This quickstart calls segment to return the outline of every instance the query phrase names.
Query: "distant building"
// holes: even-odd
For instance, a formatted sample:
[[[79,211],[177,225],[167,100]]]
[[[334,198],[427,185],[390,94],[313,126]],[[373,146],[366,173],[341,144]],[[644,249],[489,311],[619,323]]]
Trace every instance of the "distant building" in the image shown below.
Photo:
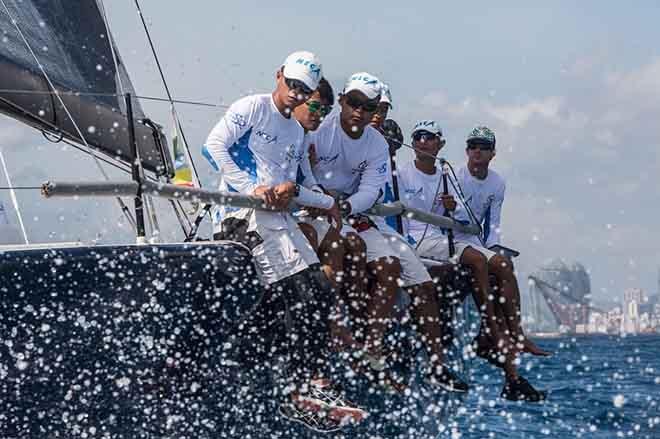
[[[644,306],[648,303],[648,298],[642,289],[636,288],[630,288],[624,292],[623,315],[622,332],[632,334],[638,333],[646,329],[645,326],[648,322],[648,313],[642,312]]]

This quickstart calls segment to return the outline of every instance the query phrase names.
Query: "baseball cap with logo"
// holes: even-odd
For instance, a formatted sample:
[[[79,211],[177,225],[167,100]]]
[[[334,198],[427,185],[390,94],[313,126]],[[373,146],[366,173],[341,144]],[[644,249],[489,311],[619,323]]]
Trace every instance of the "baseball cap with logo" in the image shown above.
[[[322,77],[322,66],[317,56],[311,52],[305,51],[298,51],[289,55],[283,63],[283,74],[285,78],[300,80],[312,90],[316,90]]]
[[[369,100],[374,99],[379,96],[381,96],[382,90],[382,82],[377,77],[365,72],[359,72],[350,76],[345,85],[343,92],[343,95],[355,90],[362,92]]]
[[[380,102],[382,103],[383,102],[388,104],[391,109],[393,108],[391,91],[388,85],[384,83],[382,83],[382,89]]]
[[[433,120],[420,120],[415,124],[411,135],[414,136],[415,133],[421,131],[426,131],[441,136],[443,135],[442,130],[438,123]]]
[[[477,126],[470,132],[467,138],[467,144],[488,144],[493,146],[491,147],[495,147],[496,141],[495,135],[492,130],[485,126]]]

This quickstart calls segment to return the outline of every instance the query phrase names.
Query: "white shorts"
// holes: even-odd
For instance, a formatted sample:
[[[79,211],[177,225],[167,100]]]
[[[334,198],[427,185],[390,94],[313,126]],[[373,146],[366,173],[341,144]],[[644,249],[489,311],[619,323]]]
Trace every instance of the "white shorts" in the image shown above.
[[[263,241],[252,249],[252,253],[259,276],[265,284],[272,284],[306,269],[311,265],[319,262],[314,250],[298,226],[298,222],[291,214],[287,213],[256,211],[252,209],[242,209],[231,216],[242,217],[248,221],[248,231],[255,231]]]
[[[401,265],[401,286],[406,287],[432,281],[427,269],[412,248],[401,235],[392,230],[391,232],[381,231],[373,227],[357,234],[365,241],[367,252],[367,262],[369,263],[381,258],[398,258]]]
[[[427,236],[417,245],[416,252],[421,257],[441,261],[450,261],[448,239],[446,235],[434,234],[436,235]],[[454,262],[459,260],[466,248],[470,247],[480,252],[489,260],[497,254],[493,251],[474,244],[461,242],[455,242],[455,249]]]

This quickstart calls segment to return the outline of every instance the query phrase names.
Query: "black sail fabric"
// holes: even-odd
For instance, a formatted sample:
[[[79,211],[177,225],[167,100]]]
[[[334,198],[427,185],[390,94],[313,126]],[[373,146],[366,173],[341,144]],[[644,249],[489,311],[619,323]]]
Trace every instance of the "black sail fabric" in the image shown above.
[[[0,111],[39,129],[59,133],[76,142],[82,143],[81,134],[89,145],[112,158],[127,162],[132,162],[128,139],[127,120],[123,93],[136,94],[117,50],[112,50],[114,43],[106,28],[97,0],[3,0],[0,9]],[[136,140],[144,168],[152,172],[174,175],[166,146],[163,156],[157,146],[156,137],[165,146],[165,139],[161,132],[154,134],[151,128],[136,121]],[[138,101],[133,99],[134,120],[143,119],[144,115]],[[53,93],[53,87],[58,91],[62,101]]]

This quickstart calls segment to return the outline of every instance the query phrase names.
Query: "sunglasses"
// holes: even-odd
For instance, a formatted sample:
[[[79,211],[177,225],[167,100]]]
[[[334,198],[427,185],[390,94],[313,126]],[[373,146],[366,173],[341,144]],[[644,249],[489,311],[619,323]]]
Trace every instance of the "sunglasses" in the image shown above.
[[[310,112],[310,113],[314,113],[319,112],[320,116],[326,116],[331,111],[332,107],[332,106],[327,105],[323,105],[320,101],[314,100],[307,100],[306,104]]]
[[[416,141],[424,141],[424,142],[433,140],[435,137],[439,138],[441,137],[441,133],[438,134],[432,133],[425,131],[419,131],[413,134],[413,140]]]
[[[308,87],[305,83],[297,79],[285,78],[285,83],[290,90],[297,91],[303,95],[308,96],[312,94],[313,90]]]
[[[481,151],[491,151],[495,148],[490,144],[484,143],[471,143],[467,145],[467,149],[469,150],[473,150],[478,149]]]
[[[347,105],[356,110],[360,108],[367,112],[372,113],[376,111],[378,107],[378,103],[370,101],[361,101],[360,99],[353,96],[346,96],[346,101]]]

